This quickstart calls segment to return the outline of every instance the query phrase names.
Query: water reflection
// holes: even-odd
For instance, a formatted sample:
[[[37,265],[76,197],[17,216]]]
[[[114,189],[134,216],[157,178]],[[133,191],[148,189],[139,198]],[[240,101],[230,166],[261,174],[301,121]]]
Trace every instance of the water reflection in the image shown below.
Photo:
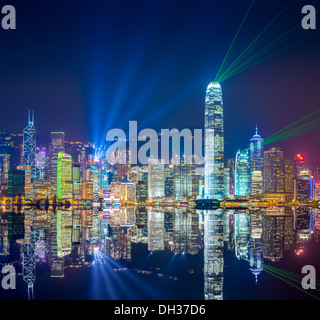
[[[25,295],[18,298],[34,298],[34,285],[37,280],[37,267],[44,265],[48,267],[49,272],[45,272],[42,278],[64,278],[66,269],[83,268],[96,268],[99,261],[110,259],[110,264],[103,267],[103,276],[107,271],[109,279],[116,272],[125,270],[135,272],[136,275],[155,274],[159,277],[177,280],[184,270],[189,276],[190,286],[194,282],[202,282],[202,292],[200,297],[195,293],[194,299],[219,300],[224,299],[225,256],[226,252],[232,252],[237,260],[247,260],[252,279],[257,285],[265,262],[276,262],[284,259],[284,250],[289,249],[300,255],[304,253],[306,242],[312,238],[318,241],[318,231],[320,227],[319,209],[282,207],[264,208],[253,210],[199,210],[175,207],[130,207],[117,209],[109,208],[92,210],[84,208],[59,209],[52,212],[38,209],[22,208],[17,212],[8,207],[2,208],[0,224],[0,264],[12,263],[17,269],[19,276],[23,278],[26,286]],[[90,298],[100,298],[111,299],[117,296],[113,293],[100,296],[95,292]],[[158,256],[161,252],[169,253],[150,264],[151,256]],[[135,253],[134,247],[143,248],[148,254]],[[101,284],[99,274],[94,274],[94,281]],[[130,299],[135,298],[133,289],[132,296],[125,296]],[[180,298],[180,292],[176,292],[176,299]],[[117,283],[121,283],[121,277],[116,278]],[[133,283],[138,281],[131,276]],[[180,270],[174,268],[178,263]],[[83,290],[89,290],[92,284]]]

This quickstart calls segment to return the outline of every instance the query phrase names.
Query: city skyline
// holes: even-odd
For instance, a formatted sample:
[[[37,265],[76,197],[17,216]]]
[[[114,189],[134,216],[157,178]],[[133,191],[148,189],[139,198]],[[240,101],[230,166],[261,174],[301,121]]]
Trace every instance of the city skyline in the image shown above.
[[[24,112],[33,108],[37,115],[37,128],[41,145],[50,139],[49,131],[64,131],[71,141],[81,140],[99,143],[104,137],[106,131],[115,128],[127,129],[129,120],[137,120],[139,125],[152,128],[158,131],[162,128],[203,128],[202,113],[202,104],[205,97],[203,90],[213,79],[227,46],[235,31],[235,26],[239,25],[250,2],[245,0],[242,10],[233,11],[232,3],[219,4],[220,12],[207,10],[214,5],[202,0],[195,6],[178,2],[147,5],[143,0],[135,4],[128,2],[128,7],[110,3],[93,7],[96,25],[78,24],[86,9],[85,5],[72,6],[71,1],[65,8],[65,15],[58,11],[59,1],[51,9],[60,17],[61,29],[55,29],[50,18],[35,35],[35,39],[28,45],[22,40],[21,27],[14,35],[3,34],[7,44],[2,57],[2,73],[9,76],[0,79],[3,94],[0,101],[3,107],[3,116],[6,120],[2,130],[18,133],[24,119],[17,119],[9,110]],[[222,83],[225,99],[225,120],[228,124],[225,129],[225,149],[227,157],[232,157],[254,132],[255,124],[259,126],[261,135],[267,136],[317,108],[318,98],[317,91],[313,89],[316,82],[315,72],[318,61],[319,42],[314,37]],[[248,21],[233,49],[234,53],[241,52],[243,46],[254,38],[253,26],[258,25],[261,29],[287,5],[275,1],[269,4],[255,3]],[[311,159],[314,153],[320,156],[313,146],[316,141],[314,135],[309,134],[304,137],[299,137],[278,144],[293,155],[301,152]],[[277,23],[268,32],[278,34],[300,21],[300,3],[295,3],[281,17],[282,26]],[[221,26],[221,33],[216,40],[204,42],[210,46],[204,50],[202,40],[210,32],[210,18],[199,23],[199,15],[207,15],[213,11]],[[127,34],[119,27],[122,20],[117,21],[109,15],[122,12],[122,19],[128,18],[129,8],[134,11],[127,23],[140,17],[140,23]],[[27,28],[29,19],[36,11],[33,3],[27,5],[17,4],[16,10],[24,12],[19,21],[20,25]],[[134,14],[140,10],[153,16],[153,23]],[[181,26],[172,19],[179,10],[184,13]],[[194,37],[182,37],[183,25]],[[224,20],[225,14],[232,15],[234,23],[229,24]],[[83,48],[83,40],[93,44],[90,51]],[[158,39],[167,44],[158,52],[159,46],[154,43]],[[13,41],[20,41],[24,46],[17,52]],[[296,37],[306,36],[306,30],[297,30]],[[35,44],[40,37],[47,39],[41,46]],[[126,43],[131,50],[126,55],[122,49]],[[171,41],[174,36],[180,39],[179,46]],[[188,49],[189,54],[181,55],[181,49]],[[152,75],[145,70],[154,65]],[[66,16],[73,11],[72,19],[67,21]],[[43,4],[37,10],[46,10],[47,5]],[[149,24],[153,27],[148,31],[143,27]],[[102,11],[110,19],[102,19]],[[82,30],[84,40],[78,37]],[[173,36],[168,37],[169,27]],[[166,16],[168,24],[162,24]],[[304,92],[303,99],[298,92]],[[191,50],[190,41],[195,45]],[[60,117],[64,112],[67,117]],[[242,118],[241,124],[236,120]],[[51,35],[49,40],[45,34]],[[113,60],[118,63],[110,64]],[[60,46],[53,46],[58,42]],[[301,149],[297,150],[297,143]]]
[[[4,279],[0,287],[0,299],[164,300],[195,299],[201,302],[198,314],[209,316],[209,304],[200,300],[319,299],[318,281],[314,270],[319,267],[320,225],[320,151],[317,147],[320,133],[319,77],[320,33],[312,19],[316,14],[317,0],[310,0],[308,7],[303,0],[266,1],[258,0],[122,0],[92,1],[82,0],[28,1],[10,0],[11,4],[2,8],[2,15],[10,7],[12,15],[3,17],[0,35],[3,46],[0,56],[0,102],[1,110],[0,141],[0,266]],[[144,318],[149,308],[127,307],[108,308],[112,315],[142,313]],[[160,305],[158,310],[149,310],[149,315],[156,315],[166,305]]]

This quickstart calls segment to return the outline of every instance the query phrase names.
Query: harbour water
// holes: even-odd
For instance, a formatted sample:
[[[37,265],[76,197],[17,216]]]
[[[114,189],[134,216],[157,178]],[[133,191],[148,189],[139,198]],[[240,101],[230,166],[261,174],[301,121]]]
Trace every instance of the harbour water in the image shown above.
[[[274,299],[316,299],[317,290],[303,290],[301,286],[301,270],[304,265],[311,265],[320,270],[319,246],[320,209],[304,207],[272,207],[249,210],[199,210],[187,208],[160,207],[135,207],[107,208],[103,210],[73,207],[48,211],[25,207],[20,210],[3,207],[1,213],[0,238],[0,266],[11,264],[16,268],[16,290],[0,290],[0,299],[105,299],[133,299],[225,300]]]

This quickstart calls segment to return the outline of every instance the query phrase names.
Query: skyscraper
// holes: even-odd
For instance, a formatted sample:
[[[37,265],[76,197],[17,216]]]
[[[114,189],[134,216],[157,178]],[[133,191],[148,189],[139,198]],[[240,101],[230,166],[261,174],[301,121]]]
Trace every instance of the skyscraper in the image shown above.
[[[269,150],[264,152],[264,164],[263,173],[264,193],[285,193],[285,184],[284,171],[285,173],[283,152],[282,148],[272,148]]]
[[[32,181],[38,178],[37,176],[36,157],[36,130],[34,124],[34,113],[32,110],[32,115],[31,117],[31,112],[29,109],[28,121],[28,125],[23,131],[23,159],[22,164],[26,166],[30,166],[31,168],[31,177]]]
[[[73,191],[72,170],[72,157],[69,155],[62,152],[59,152],[58,156],[57,175],[57,198],[60,199],[72,199],[73,197]]]
[[[160,198],[164,197],[165,187],[165,173],[164,166],[159,159],[149,159],[148,162],[148,195],[149,201],[153,199],[154,198]]]
[[[236,157],[235,166],[235,195],[238,196],[246,196],[250,194],[250,173],[249,156],[248,151],[240,151],[240,149],[237,153]]]
[[[205,169],[204,173],[205,181],[205,197],[212,199],[223,199],[224,195],[224,137],[223,114],[223,105],[222,92],[220,84],[212,81],[207,88],[205,102]]]
[[[263,192],[263,180],[261,171],[253,171],[252,175],[251,176],[251,195],[254,196],[261,196]]]
[[[294,190],[294,180],[295,178],[294,165],[293,161],[289,160],[284,160],[285,172],[285,192],[293,194]]]
[[[79,164],[73,164],[72,168],[72,172],[73,190],[73,198],[78,200],[81,199],[81,165]]]
[[[263,148],[262,144],[263,140],[259,134],[258,133],[258,129],[256,126],[256,130],[255,134],[250,141],[250,176],[252,176],[253,171],[262,171],[263,157]]]
[[[176,201],[181,200],[186,200],[189,198],[193,197],[195,198],[198,194],[199,185],[196,180],[196,165],[193,157],[191,156],[190,160],[186,161],[185,157],[180,157],[180,163],[174,165],[174,170],[173,168],[174,174],[173,178],[174,184],[174,192]]]
[[[65,153],[65,136],[63,132],[51,132],[51,143],[50,147],[51,163],[50,167],[51,171],[52,191],[52,196],[56,194],[57,192],[57,172],[58,158],[58,154],[61,152]]]

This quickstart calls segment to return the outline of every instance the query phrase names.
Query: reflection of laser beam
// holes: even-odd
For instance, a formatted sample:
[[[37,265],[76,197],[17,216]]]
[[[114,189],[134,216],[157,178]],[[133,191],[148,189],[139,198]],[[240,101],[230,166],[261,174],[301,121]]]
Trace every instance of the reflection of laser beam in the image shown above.
[[[111,277],[118,281],[118,287],[124,287],[127,281],[120,281],[113,269],[114,268],[120,270],[126,270],[122,273],[125,278],[130,281],[137,286],[143,287],[144,291],[148,293],[150,297],[154,297],[154,299],[159,299],[159,293],[148,284],[141,279],[136,276],[129,270],[123,267],[122,265],[106,255],[100,250],[94,250],[94,256],[97,261],[105,267],[110,271],[106,279],[110,280],[110,276]],[[123,289],[128,291],[128,285]],[[132,291],[131,296],[132,297],[136,296]]]
[[[270,275],[275,277],[279,279],[297,289],[304,293],[309,295],[315,299],[320,301],[320,298],[310,293],[302,288],[301,287],[301,282],[303,278],[303,276],[299,274],[288,271],[284,269],[274,267],[264,264],[262,264],[263,270]],[[242,259],[248,262],[251,262],[247,259],[243,258]],[[294,282],[300,285],[298,286],[291,282]],[[315,290],[315,291],[320,292],[320,290],[316,289]],[[319,282],[318,280],[317,283]]]

